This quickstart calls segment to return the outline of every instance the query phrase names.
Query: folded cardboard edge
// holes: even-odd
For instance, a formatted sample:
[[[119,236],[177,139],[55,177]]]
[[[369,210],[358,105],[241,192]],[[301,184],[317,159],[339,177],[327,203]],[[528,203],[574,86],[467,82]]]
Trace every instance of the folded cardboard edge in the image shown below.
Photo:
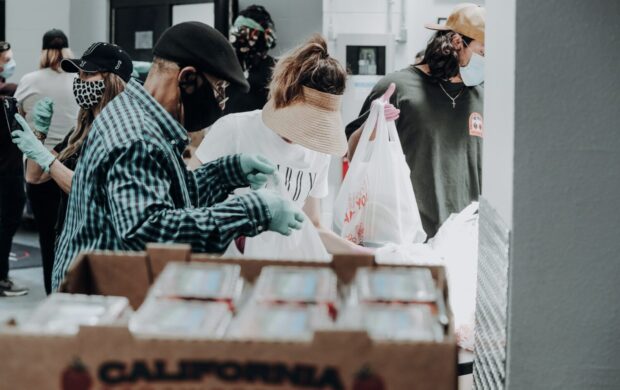
[[[8,328],[0,332],[0,342],[4,337],[13,340],[21,338],[44,341],[49,340],[69,340],[74,341],[81,345],[86,345],[95,340],[105,339],[107,343],[114,343],[118,345],[129,345],[133,343],[156,343],[160,344],[173,343],[185,343],[206,345],[216,343],[229,343],[233,345],[292,345],[306,346],[320,349],[324,346],[334,347],[340,345],[344,347],[368,350],[375,348],[387,348],[391,346],[406,347],[414,347],[422,345],[432,345],[447,348],[456,347],[455,342],[447,338],[439,342],[395,340],[373,340],[365,330],[321,330],[314,333],[312,340],[302,341],[253,340],[210,338],[199,339],[141,337],[133,335],[126,325],[89,325],[81,326],[79,332],[73,335],[21,333],[17,328],[12,329]]]

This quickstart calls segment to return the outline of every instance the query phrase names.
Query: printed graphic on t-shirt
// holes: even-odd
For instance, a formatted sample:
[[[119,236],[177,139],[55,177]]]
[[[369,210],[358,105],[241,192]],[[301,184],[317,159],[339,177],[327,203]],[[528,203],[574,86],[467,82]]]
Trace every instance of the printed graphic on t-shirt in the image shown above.
[[[470,115],[469,120],[469,134],[472,136],[483,137],[483,119],[481,114],[476,112],[475,112]]]
[[[301,199],[305,200],[316,185],[317,172],[310,172],[288,167],[284,167],[280,165],[277,165],[278,171],[282,176],[284,180],[284,187],[290,195],[292,201],[296,202]]]

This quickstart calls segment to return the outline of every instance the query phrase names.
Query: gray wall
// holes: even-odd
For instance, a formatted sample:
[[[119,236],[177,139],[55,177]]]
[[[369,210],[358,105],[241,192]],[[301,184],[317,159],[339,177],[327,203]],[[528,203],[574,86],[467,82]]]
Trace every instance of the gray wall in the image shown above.
[[[514,125],[514,161],[510,279],[508,346],[508,389],[617,389],[620,383],[620,339],[618,332],[620,321],[620,210],[620,127],[618,120],[620,101],[620,77],[618,73],[620,61],[620,1],[551,0],[516,0],[516,40],[514,121],[508,108],[504,127],[498,119],[486,133],[500,132]],[[485,113],[490,120],[490,110],[506,111],[504,100],[487,101]],[[508,151],[486,144],[485,155],[500,155]],[[495,197],[497,209],[510,204],[499,204],[507,199]],[[511,14],[505,14],[499,23],[511,23]],[[498,34],[501,29],[488,28],[487,35]],[[499,66],[501,62],[488,61],[487,67]],[[497,7],[505,1],[493,0]],[[485,176],[485,186],[491,180]]]
[[[109,0],[70,0],[70,41],[72,49],[78,57],[94,42],[109,42]]]
[[[240,11],[251,4],[262,5],[270,13],[275,24],[278,41],[276,48],[272,51],[272,55],[278,56],[301,43],[307,38],[314,33],[321,33],[323,30],[323,0],[240,0],[239,5]]]

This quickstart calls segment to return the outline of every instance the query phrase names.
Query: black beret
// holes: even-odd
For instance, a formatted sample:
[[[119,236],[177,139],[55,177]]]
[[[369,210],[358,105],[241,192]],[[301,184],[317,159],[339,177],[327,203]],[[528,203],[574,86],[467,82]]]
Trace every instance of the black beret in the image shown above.
[[[250,87],[244,75],[233,48],[227,39],[217,30],[201,22],[185,22],[173,26],[165,30],[154,47],[153,52],[154,56],[177,63],[182,66],[193,66],[202,71],[237,85],[245,92],[249,91]]]

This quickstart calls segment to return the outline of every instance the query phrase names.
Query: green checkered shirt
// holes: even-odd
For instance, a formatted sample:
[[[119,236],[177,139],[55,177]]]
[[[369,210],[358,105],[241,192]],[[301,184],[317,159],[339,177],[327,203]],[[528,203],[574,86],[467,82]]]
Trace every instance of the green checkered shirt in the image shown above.
[[[188,139],[185,129],[167,112],[154,99],[138,82],[132,79],[122,93],[109,103],[96,119],[84,144],[81,158],[74,173],[64,228],[57,246],[53,275],[53,289],[57,290],[73,260],[79,252],[91,250],[143,250],[147,242],[172,243],[189,243],[196,252],[222,252],[234,238],[240,235],[253,236],[266,229],[271,218],[267,206],[257,195],[252,193],[225,200],[234,189],[249,185],[241,169],[238,155],[225,157],[205,165],[192,172],[187,169],[182,158]]]

